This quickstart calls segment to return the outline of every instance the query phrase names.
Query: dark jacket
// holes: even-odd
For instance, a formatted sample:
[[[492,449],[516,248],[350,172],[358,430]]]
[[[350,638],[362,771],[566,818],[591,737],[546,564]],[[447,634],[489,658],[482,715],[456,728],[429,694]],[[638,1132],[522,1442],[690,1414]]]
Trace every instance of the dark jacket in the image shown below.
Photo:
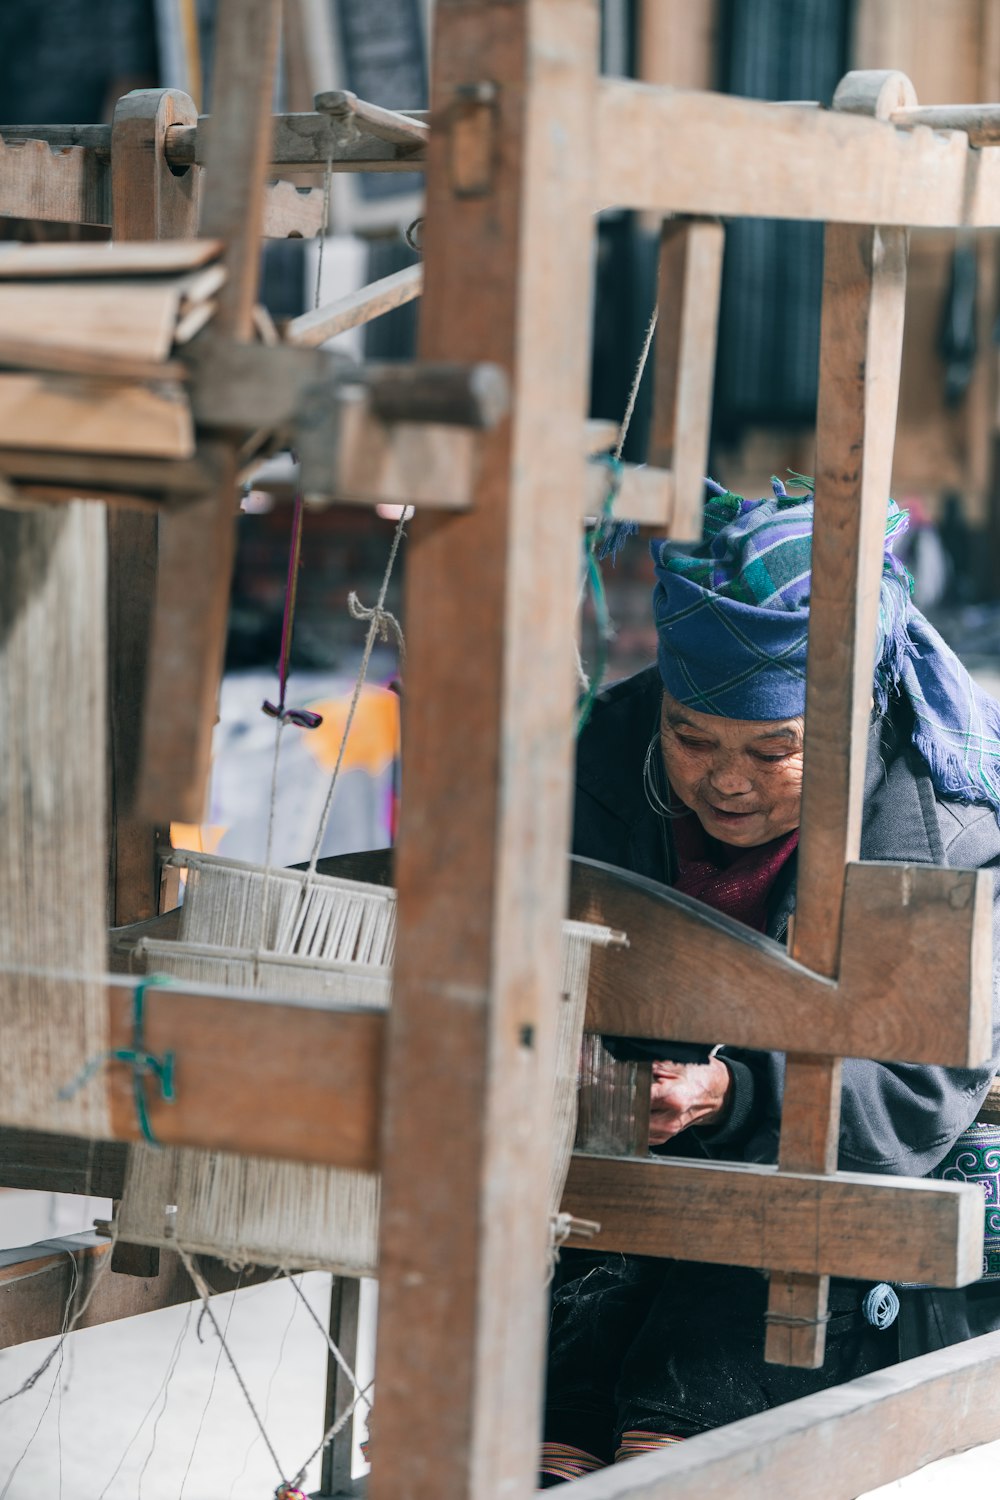
[[[662,688],[655,666],[600,693],[578,746],[573,852],[670,884],[675,876],[669,824],[651,808],[644,789],[643,765],[652,740],[651,765],[664,790],[657,738]],[[994,1063],[978,1069],[956,1069],[847,1059],[844,1068],[839,1162],[842,1169],[916,1176],[927,1175],[974,1118],[1000,1062],[1000,991],[994,966]],[[919,862],[966,868],[1000,868],[1000,828],[991,808],[948,801],[936,795],[926,765],[911,743],[908,705],[897,700],[886,717],[873,727],[867,767],[861,850],[862,859]],[[734,1077],[732,1105],[725,1124],[714,1130],[686,1132],[676,1140],[677,1153],[772,1163],[776,1159],[784,1067],[783,1054],[724,1049],[722,1054]],[[795,901],[795,858],[784,867],[770,899],[767,932],[783,939]],[[994,902],[994,950],[1000,962],[1000,892]],[[936,1294],[953,1301],[966,1294]],[[1000,1311],[1000,1288],[993,1297]]]

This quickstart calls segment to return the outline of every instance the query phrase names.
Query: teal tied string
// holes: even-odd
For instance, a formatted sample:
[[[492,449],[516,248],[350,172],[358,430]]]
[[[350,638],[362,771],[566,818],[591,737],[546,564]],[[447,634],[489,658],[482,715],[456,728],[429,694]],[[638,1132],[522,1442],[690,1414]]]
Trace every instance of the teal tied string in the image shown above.
[[[586,690],[578,706],[577,735],[581,733],[588,722],[606,670],[609,643],[613,632],[599,556],[613,523],[613,510],[621,485],[624,472],[623,462],[609,454],[602,456],[600,460],[609,470],[608,490],[599,516],[584,545],[585,588],[589,591],[594,609],[597,637],[597,661]]]
[[[156,1079],[163,1102],[175,1102],[175,1053],[171,1050],[159,1057],[147,1050],[144,1035],[145,994],[149,987],[170,984],[168,976],[154,974],[141,979],[133,992],[132,1047],[109,1050],[90,1060],[74,1080],[59,1091],[59,1099],[64,1100],[71,1098],[83,1087],[109,1062],[120,1062],[132,1067],[133,1094],[138,1124],[144,1140],[151,1145],[161,1146],[151,1127],[144,1081],[150,1076]]]

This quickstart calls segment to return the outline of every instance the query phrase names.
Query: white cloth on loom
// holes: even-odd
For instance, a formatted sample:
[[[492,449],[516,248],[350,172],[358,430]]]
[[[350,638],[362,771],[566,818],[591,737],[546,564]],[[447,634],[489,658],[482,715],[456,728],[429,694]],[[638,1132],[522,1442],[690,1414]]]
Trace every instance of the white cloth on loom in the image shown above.
[[[303,898],[304,877],[296,872],[276,872],[265,882],[261,869],[197,856],[189,883],[180,942],[144,944],[148,968],[198,982],[250,989],[284,999],[388,1009],[391,990],[390,958],[395,940],[395,893],[388,888],[317,877]],[[375,1273],[378,1249],[379,1179],[376,1173],[280,1162],[195,1150],[132,1146],[118,1224],[122,1240],[161,1245],[179,1244],[193,1252],[214,1254],[233,1263],[324,1269],[355,1275]],[[555,1136],[549,1188],[550,1212],[558,1212],[575,1135],[577,1071],[592,943],[606,943],[611,935],[607,928],[569,922],[564,925],[553,1118]],[[256,951],[262,929],[271,943],[285,943],[284,953]]]
[[[0,1121],[45,1131],[68,1131],[94,1137],[109,1134],[106,1089],[98,1081],[60,1097],[89,1063],[100,1060],[107,1049],[106,954],[106,679],[105,508],[90,501],[0,513]]]

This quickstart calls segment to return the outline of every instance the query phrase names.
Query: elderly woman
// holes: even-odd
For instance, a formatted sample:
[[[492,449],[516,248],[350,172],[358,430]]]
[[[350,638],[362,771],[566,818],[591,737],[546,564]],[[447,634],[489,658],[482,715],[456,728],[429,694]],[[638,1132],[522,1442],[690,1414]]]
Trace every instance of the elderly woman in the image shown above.
[[[781,941],[795,907],[796,852],[800,811],[813,504],[775,484],[775,498],[749,502],[716,487],[706,506],[704,542],[694,549],[654,543],[659,664],[601,694],[579,744],[574,851],[670,885]],[[554,1298],[541,1482],[550,1485],[849,1379],[903,1358],[1000,1326],[1000,1290],[988,1278],[963,1292],[902,1289],[875,1297],[863,1283],[833,1281],[825,1361],[819,1372],[764,1363],[765,1276],[751,1269],[616,1256],[584,1260]],[[861,857],[980,868],[1000,865],[1000,707],[983,694],[910,601],[909,577],[890,551],[907,518],[892,504],[887,532],[864,805]],[[780,1121],[783,1056],[723,1048],[716,1056],[677,1044],[608,1040],[616,1056],[654,1058],[650,1142],[659,1153],[753,1162],[775,1162]],[[996,1067],[964,1070],[847,1060],[844,1065],[840,1163],[844,1169],[918,1176],[937,1170],[976,1115]],[[1000,1279],[1000,1256],[990,1255],[985,1270]]]

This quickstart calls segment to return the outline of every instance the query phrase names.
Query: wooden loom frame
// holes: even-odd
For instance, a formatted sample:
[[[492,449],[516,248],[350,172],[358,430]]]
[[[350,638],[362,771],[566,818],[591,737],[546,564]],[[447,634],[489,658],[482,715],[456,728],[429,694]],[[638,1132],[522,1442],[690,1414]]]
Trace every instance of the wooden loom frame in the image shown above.
[[[879,1182],[834,1172],[840,1055],[858,1052],[961,1064],[985,1055],[989,992],[982,928],[988,877],[877,868],[856,863],[877,555],[891,459],[907,224],[1000,225],[1000,152],[973,148],[961,128],[997,139],[988,112],[952,113],[948,134],[929,129],[899,74],[850,80],[832,113],[664,91],[595,76],[594,8],[587,0],[439,3],[430,142],[422,355],[427,359],[494,360],[511,374],[512,419],[481,439],[479,469],[467,514],[417,517],[408,562],[408,764],[399,856],[400,934],[395,1003],[390,1019],[286,1009],[276,1004],[231,1009],[240,999],[163,991],[148,998],[147,1042],[184,1058],[184,1088],[177,1106],[152,1108],[162,1140],[384,1168],[379,1428],[373,1495],[482,1497],[530,1490],[535,1459],[545,1228],[545,1102],[558,924],[564,905],[570,762],[567,638],[575,588],[573,539],[579,526],[591,212],[611,203],[670,212],[816,217],[828,223],[817,481],[817,571],[829,584],[814,610],[799,912],[792,956],[632,882],[625,928],[647,920],[683,969],[710,946],[728,974],[712,995],[671,997],[668,1031],[771,1047],[795,1036],[778,1172],[609,1162],[576,1164],[569,1199],[578,1212],[620,1198],[620,1244],[656,1228],[660,1253],[708,1256],[717,1231],[704,1212],[722,1184],[765,1212],[753,1262],[779,1267],[793,1323],[771,1333],[797,1363],[816,1358],[823,1275],[883,1273],[870,1230],[875,1200],[905,1203],[923,1275],[962,1281],[976,1262],[974,1200],[941,1185]],[[957,1417],[935,1447],[919,1404],[933,1390],[975,1390],[996,1357],[995,1340],[963,1347],[753,1420],[692,1441],[681,1458],[660,1455],[584,1481],[581,1495],[684,1494],[683,1484],[760,1482],[755,1433],[774,1455],[767,1482],[777,1494],[803,1494],[802,1472],[784,1458],[797,1433],[820,1431],[836,1411],[858,1446],[881,1425],[884,1400],[898,1400],[904,1432],[926,1438],[922,1461],[997,1429]],[[167,125],[157,134],[142,125],[153,181],[111,192],[122,237],[187,232],[195,226],[166,180],[168,128],[197,161],[199,125]],[[194,646],[219,637],[231,523],[200,503],[179,514],[175,551],[216,538],[205,590],[182,624]],[[928,957],[914,936],[947,908],[946,959],[973,998],[963,1014],[912,1018],[908,990]],[[597,970],[589,1013],[592,1027],[662,1035],[666,1018],[651,989],[624,1025],[615,1001],[624,976]],[[891,934],[908,934],[910,962],[889,979],[877,1016],[860,1014],[866,964]],[[266,95],[248,37],[274,34],[271,0],[244,0],[243,69],[262,105]],[[210,226],[250,262],[237,191],[214,204]],[[156,908],[157,876],[147,824],[126,831],[145,879],[142,917]],[[115,1135],[136,1139],[124,1079],[110,1078]],[[574,911],[607,910],[608,886],[578,874]],[[111,1045],[128,1022],[130,984],[108,984]],[[259,1121],[243,1081],[284,1098],[281,1120]],[[633,1179],[654,1175],[668,1202],[635,1215]],[[93,192],[99,148],[78,144],[64,157]],[[188,743],[204,739],[212,660],[200,680]],[[833,1213],[848,1232],[818,1255],[804,1240]],[[263,179],[264,132],[247,132],[247,178]],[[822,1477],[825,1494],[850,1494],[856,1471]],[[851,911],[885,915],[865,947]],[[424,1089],[401,1095],[381,1085],[405,1069]],[[910,1467],[902,1440],[880,1474],[879,1483]],[[115,597],[142,620],[148,605],[138,589]],[[127,895],[120,820],[116,889]],[[247,272],[238,309],[244,323],[252,296]],[[745,1002],[755,982],[764,1007],[756,1014]],[[691,1218],[670,1212],[685,1191]],[[695,243],[675,229],[665,245]],[[462,733],[449,719],[460,701]]]

